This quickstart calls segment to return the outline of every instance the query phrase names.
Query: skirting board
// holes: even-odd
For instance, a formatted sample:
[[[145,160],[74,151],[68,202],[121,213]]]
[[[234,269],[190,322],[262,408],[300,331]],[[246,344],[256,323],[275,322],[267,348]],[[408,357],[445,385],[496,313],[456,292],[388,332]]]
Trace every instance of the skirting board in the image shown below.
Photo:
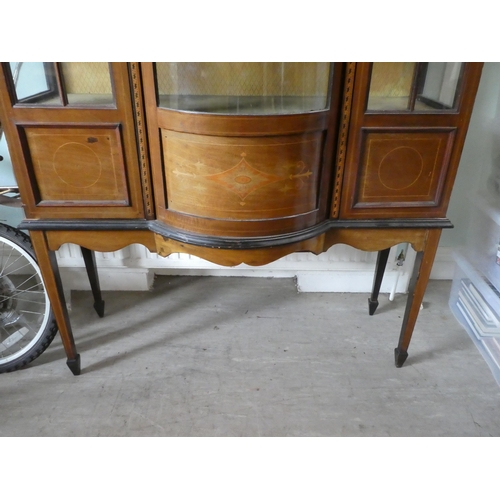
[[[154,278],[154,274],[151,270],[145,269],[137,269],[114,267],[102,267],[98,266],[98,273],[100,286],[101,290],[128,291],[145,291],[150,290],[153,285]],[[90,290],[90,286],[87,274],[84,267],[69,267],[60,269],[61,278],[64,290]]]
[[[374,265],[373,256],[361,262],[328,261],[312,255],[306,259],[302,256],[286,258],[266,266],[252,267],[243,265],[232,268],[222,267],[202,260],[183,257],[166,260],[135,258],[114,258],[97,254],[97,262],[99,279],[102,290],[132,291],[144,291],[152,288],[155,275],[237,276],[250,277],[296,278],[298,292],[370,292],[373,283]],[[394,264],[395,251],[391,253],[381,288],[381,293],[406,293],[414,260],[414,252],[410,250],[403,266],[399,267]],[[67,254],[58,259],[64,288],[68,290],[89,290],[90,286],[81,257]],[[454,266],[451,249],[445,247],[438,250],[430,279],[453,280]]]
[[[431,272],[430,279],[439,280],[451,280],[454,278],[455,270],[455,261],[453,257],[453,247],[439,247],[437,251],[432,270]]]

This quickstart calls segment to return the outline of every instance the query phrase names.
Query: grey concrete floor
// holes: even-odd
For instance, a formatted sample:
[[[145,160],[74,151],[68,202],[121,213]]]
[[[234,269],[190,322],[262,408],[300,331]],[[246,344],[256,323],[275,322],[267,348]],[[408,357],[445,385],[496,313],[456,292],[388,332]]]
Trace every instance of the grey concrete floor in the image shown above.
[[[23,370],[0,376],[0,436],[500,436],[500,389],[479,352],[448,309],[451,281],[430,281],[404,368],[395,368],[392,355],[398,339],[406,297],[401,295],[391,302],[382,294],[378,311],[371,318],[367,313],[367,294],[298,294],[292,279],[188,277],[158,276],[152,292],[105,292],[106,314],[102,320],[93,312],[91,292],[73,292],[71,318],[77,346],[82,358],[82,374],[75,378],[68,369],[59,336],[42,356]]]

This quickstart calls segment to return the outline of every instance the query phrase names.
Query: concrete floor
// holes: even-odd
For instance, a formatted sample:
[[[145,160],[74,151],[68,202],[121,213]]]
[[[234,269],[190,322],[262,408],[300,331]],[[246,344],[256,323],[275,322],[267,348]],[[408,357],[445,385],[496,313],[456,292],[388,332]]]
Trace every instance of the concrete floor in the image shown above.
[[[451,282],[430,282],[404,368],[396,369],[393,360],[406,298],[398,295],[392,304],[384,294],[374,317],[367,315],[367,294],[298,294],[292,279],[190,277],[157,276],[153,292],[105,292],[106,316],[100,320],[94,312],[90,292],[73,292],[71,318],[77,345],[82,357],[82,374],[75,378],[67,368],[59,336],[40,358],[21,371],[0,375],[0,436],[500,436],[500,389],[479,352],[452,315],[447,304]]]

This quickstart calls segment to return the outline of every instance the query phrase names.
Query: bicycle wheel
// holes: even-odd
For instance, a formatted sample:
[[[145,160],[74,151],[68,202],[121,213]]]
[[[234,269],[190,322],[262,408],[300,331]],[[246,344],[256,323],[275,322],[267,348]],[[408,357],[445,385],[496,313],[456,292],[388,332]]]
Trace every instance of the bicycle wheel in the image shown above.
[[[51,343],[57,332],[57,326],[52,313],[50,304],[30,240],[28,236],[20,231],[4,224],[0,224],[0,373],[13,371],[23,367],[41,355]]]

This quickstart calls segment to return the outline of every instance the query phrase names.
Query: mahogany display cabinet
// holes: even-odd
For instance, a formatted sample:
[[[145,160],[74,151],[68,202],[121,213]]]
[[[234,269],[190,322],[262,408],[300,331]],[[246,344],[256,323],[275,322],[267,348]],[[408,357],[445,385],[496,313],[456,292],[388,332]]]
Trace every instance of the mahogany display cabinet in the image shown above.
[[[338,242],[378,254],[368,313],[373,315],[390,247],[406,241],[417,253],[399,340],[395,352],[396,367],[404,363],[443,227],[452,227],[446,213],[482,69],[480,63],[65,63],[1,63],[0,81],[0,118],[5,130],[26,216],[21,228],[29,230],[66,353],[68,366],[75,375],[80,374],[80,358],[73,338],[55,253],[66,242],[81,246],[99,315],[104,313],[93,251],[112,252],[136,242],[165,257],[174,252],[188,253],[225,266],[266,264],[293,252],[322,253]],[[21,64],[33,74],[23,86],[15,75]]]

